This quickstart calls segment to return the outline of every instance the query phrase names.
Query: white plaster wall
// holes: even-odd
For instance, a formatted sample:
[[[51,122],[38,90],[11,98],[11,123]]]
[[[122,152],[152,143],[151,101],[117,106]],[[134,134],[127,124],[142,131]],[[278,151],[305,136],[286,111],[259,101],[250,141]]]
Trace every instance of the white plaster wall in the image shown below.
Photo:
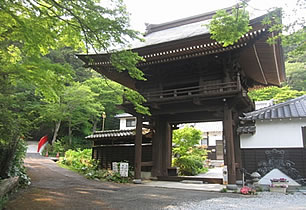
[[[126,120],[129,119],[135,119],[133,116],[132,118],[130,117],[128,118],[120,118],[120,130],[124,130],[133,129],[136,127],[126,127]]]
[[[306,118],[300,119],[291,119],[293,120],[285,119],[281,120],[277,119],[270,121],[264,121],[256,120],[256,133],[253,135],[246,134],[242,134],[240,137],[241,148],[302,148],[303,146],[302,130],[301,127],[306,125]]]
[[[216,146],[216,140],[222,140],[222,136],[221,135],[217,135],[215,136],[209,136],[209,145],[207,146]]]

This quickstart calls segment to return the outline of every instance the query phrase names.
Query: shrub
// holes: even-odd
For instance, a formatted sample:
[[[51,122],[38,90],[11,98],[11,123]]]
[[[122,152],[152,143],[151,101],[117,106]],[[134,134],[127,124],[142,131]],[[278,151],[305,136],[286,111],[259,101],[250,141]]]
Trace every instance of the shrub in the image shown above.
[[[203,172],[207,171],[207,168],[204,168],[203,163],[203,158],[199,156],[193,155],[186,155],[178,158],[174,158],[173,161],[173,165],[179,167],[179,174],[182,175],[190,175],[188,176],[196,175]]]
[[[173,161],[173,166],[179,167],[179,175],[195,175],[208,170],[204,166],[204,162],[207,156],[207,151],[205,147],[199,146],[195,146],[199,141],[202,137],[202,132],[192,127],[187,126],[182,129],[175,130],[173,133],[173,142],[175,145],[173,148],[173,152],[174,156]]]
[[[60,159],[59,164],[67,166],[71,169],[76,171],[82,174],[86,177],[90,179],[97,179],[105,181],[110,181],[120,183],[127,183],[131,181],[132,179],[132,175],[129,169],[129,176],[127,177],[121,177],[119,173],[109,170],[103,169],[99,169],[97,160],[92,159],[92,151],[91,149],[87,149],[81,150],[82,149],[78,149],[76,150],[69,150],[65,153],[65,157]]]
[[[69,141],[67,136],[64,137],[55,141],[52,145],[48,144],[46,148],[44,150],[42,154],[45,155],[46,153],[46,151],[48,151],[48,155],[54,157],[58,154],[59,152],[60,156],[64,156],[65,152],[70,149],[72,150],[83,149],[87,149],[91,148],[91,142],[79,137],[73,137],[72,142],[72,144],[69,144]]]
[[[64,159],[61,162],[61,163],[71,167],[78,171],[85,171],[97,169],[98,165],[95,160],[92,159],[92,150],[90,149],[85,149],[83,150],[79,149],[77,150],[70,150],[66,151]]]
[[[19,139],[17,143],[16,150],[14,154],[14,156],[9,169],[8,176],[9,177],[19,176],[20,177],[20,181],[19,182],[21,186],[26,186],[30,184],[30,179],[26,173],[26,171],[24,165],[24,160],[26,153],[27,148],[26,145],[25,141],[23,139]]]

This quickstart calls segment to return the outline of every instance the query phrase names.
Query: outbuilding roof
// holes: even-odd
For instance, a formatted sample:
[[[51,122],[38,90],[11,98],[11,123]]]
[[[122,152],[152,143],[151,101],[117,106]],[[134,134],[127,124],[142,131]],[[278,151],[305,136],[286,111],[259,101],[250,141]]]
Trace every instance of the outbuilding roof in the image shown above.
[[[134,116],[128,113],[120,113],[122,114],[118,114],[113,117],[117,118],[123,118],[134,117]]]
[[[267,120],[274,119],[295,118],[305,118],[306,116],[306,95],[304,95],[297,98],[289,100],[285,102],[281,103],[268,107],[263,108],[252,112],[246,113],[245,112],[244,117],[239,118],[244,121],[257,120]]]
[[[127,130],[115,130],[97,131],[93,133],[93,134],[86,137],[85,138],[90,140],[95,139],[109,138],[132,137],[136,135],[136,129],[129,129]],[[149,133],[151,131],[148,129],[143,129],[142,134],[145,135]]]

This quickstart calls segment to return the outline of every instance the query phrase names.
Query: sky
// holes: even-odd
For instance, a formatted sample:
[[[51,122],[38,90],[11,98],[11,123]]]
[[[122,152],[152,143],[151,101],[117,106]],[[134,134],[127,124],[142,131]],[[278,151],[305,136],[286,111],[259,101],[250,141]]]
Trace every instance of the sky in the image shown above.
[[[233,6],[239,1],[237,0],[214,0],[210,1],[206,0],[124,0],[128,11],[131,15],[131,24],[132,28],[137,30],[141,32],[145,32],[145,23],[157,24],[191,16],[196,15],[215,10]],[[267,9],[274,7],[284,7],[288,14],[293,11],[297,0],[251,0],[249,3],[251,7],[259,11],[263,12]],[[287,21],[290,18],[286,18]],[[305,2],[305,0],[300,1]]]

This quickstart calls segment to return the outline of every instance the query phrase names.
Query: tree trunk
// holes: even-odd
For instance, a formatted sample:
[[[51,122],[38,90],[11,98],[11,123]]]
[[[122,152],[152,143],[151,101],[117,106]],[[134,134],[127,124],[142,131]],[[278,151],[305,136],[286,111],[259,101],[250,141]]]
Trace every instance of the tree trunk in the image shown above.
[[[68,130],[69,144],[70,146],[72,143],[72,131],[71,120],[69,120]]]
[[[92,133],[93,132],[94,133],[96,131],[97,127],[98,120],[94,120],[93,125]]]
[[[60,121],[56,122],[54,131],[53,138],[51,143],[53,144],[56,140],[60,127],[61,123],[61,119]]]

